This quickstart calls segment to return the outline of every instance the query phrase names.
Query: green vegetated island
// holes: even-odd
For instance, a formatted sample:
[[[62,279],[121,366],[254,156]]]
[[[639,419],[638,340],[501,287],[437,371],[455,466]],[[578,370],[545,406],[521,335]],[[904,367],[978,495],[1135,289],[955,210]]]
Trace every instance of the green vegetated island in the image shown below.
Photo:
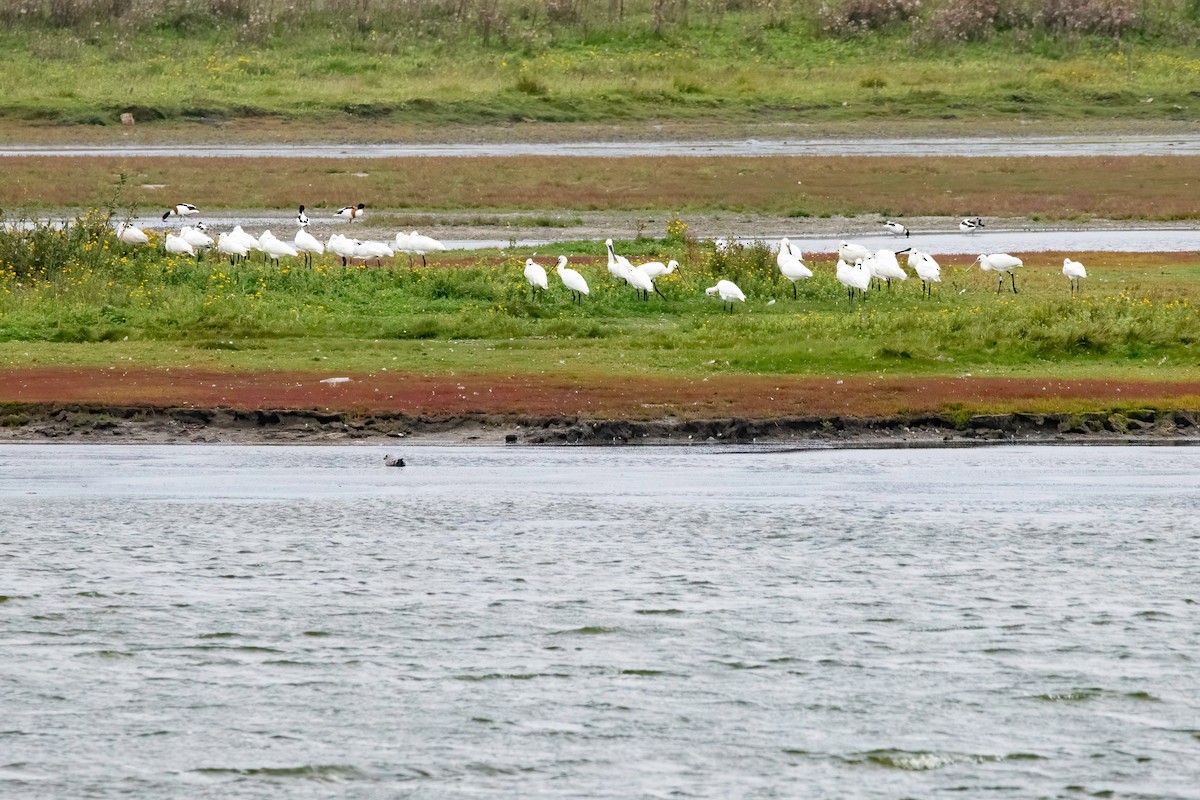
[[[420,0],[404,3],[381,0],[164,0],[17,0],[0,6],[0,54],[6,81],[0,116],[10,126],[58,124],[119,127],[121,113],[131,113],[138,124],[248,121],[309,125],[304,136],[367,136],[360,122],[411,127],[413,134],[436,138],[437,126],[486,126],[523,121],[642,125],[650,120],[740,125],[779,122],[834,126],[873,122],[873,132],[909,120],[970,128],[1020,120],[1124,120],[1143,125],[1191,123],[1200,111],[1200,6],[1192,0],[744,0]]]

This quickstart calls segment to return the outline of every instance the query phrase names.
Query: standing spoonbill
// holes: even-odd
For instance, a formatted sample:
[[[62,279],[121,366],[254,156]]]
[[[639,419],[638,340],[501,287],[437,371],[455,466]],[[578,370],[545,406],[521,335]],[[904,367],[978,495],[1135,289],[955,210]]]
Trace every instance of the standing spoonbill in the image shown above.
[[[166,211],[162,216],[162,220],[166,221],[170,216],[174,215],[182,218],[183,217],[194,215],[199,213],[197,207],[188,203],[181,203],[175,205]]]
[[[862,293],[865,300],[865,294],[869,287],[871,278],[869,267],[865,264],[863,259],[858,259],[852,267],[843,260],[839,259],[836,270],[836,276],[838,281],[848,288],[848,299],[852,303],[856,290]]]
[[[284,256],[298,257],[299,254],[295,248],[274,236],[268,229],[259,237],[259,243],[261,248],[266,254],[272,262],[278,265],[279,259]]]
[[[797,285],[798,281],[813,277],[812,271],[803,264],[797,252],[793,250],[788,239],[784,237],[780,243],[780,247],[777,256],[777,265],[782,275],[792,283],[794,299],[798,299]]]
[[[744,294],[737,285],[730,281],[722,279],[718,281],[716,285],[708,288],[705,291],[707,296],[717,296],[721,299],[723,308],[726,302],[730,305],[728,311],[732,314],[734,301],[739,301],[744,303],[746,299]]]
[[[676,260],[672,259],[665,265],[659,261],[647,262],[634,267],[639,271],[645,274],[652,280],[662,276],[672,274],[675,270],[679,269],[679,265]]]
[[[1015,270],[1023,265],[1022,260],[1008,254],[989,254],[978,256],[974,263],[979,263],[983,271],[992,271],[1000,273],[1000,277],[997,291],[999,295],[1003,285],[1003,277],[1006,273],[1010,275],[1014,294],[1018,293],[1015,284]]]
[[[149,243],[149,238],[145,232],[133,224],[122,222],[117,226],[117,236],[119,240],[125,244],[132,245],[140,245]]]
[[[588,285],[580,273],[566,266],[568,262],[567,257],[559,255],[556,271],[563,283],[572,293],[573,301],[581,304],[583,295],[590,294]]]
[[[607,251],[608,259],[607,267],[610,274],[619,281],[628,281],[627,272],[633,269],[631,263],[623,256],[616,255],[613,244],[613,241],[610,237],[605,243]]]
[[[644,299],[648,300],[650,292],[652,291],[665,299],[665,297],[654,285],[653,281],[647,274],[639,268],[631,268],[624,271],[626,281],[637,290],[639,298],[642,298],[644,292]]]
[[[886,282],[890,291],[892,279],[897,279],[902,281],[907,279],[907,275],[900,266],[896,258],[897,253],[884,249],[874,252],[872,261],[874,277],[878,278]]]
[[[865,260],[872,255],[871,251],[864,246],[857,244],[842,241],[838,250],[838,255],[840,259],[848,264],[853,264],[860,260]]]
[[[198,257],[202,254],[205,249],[210,248],[214,245],[214,240],[203,232],[199,225],[195,228],[188,226],[182,226],[179,235],[192,246],[194,250],[198,251]]]
[[[356,206],[347,206],[342,208],[335,212],[335,216],[345,219],[351,222],[360,221],[365,217],[365,204],[360,203]]]
[[[927,294],[932,297],[932,283],[940,282],[940,266],[929,254],[913,250],[908,255],[909,268],[913,268],[922,282],[923,297]]]
[[[195,252],[192,246],[183,238],[172,233],[167,233],[164,242],[164,246],[167,253],[174,255],[189,255],[195,257]]]
[[[531,287],[531,297],[536,297],[537,289],[548,290],[548,280],[545,268],[533,261],[531,257],[525,261],[524,276]]]
[[[240,257],[244,259],[248,254],[249,250],[244,243],[231,233],[222,232],[219,235],[216,247],[217,251],[223,255],[228,256],[232,267],[236,258]]]
[[[314,255],[323,254],[325,250],[324,245],[311,234],[303,226],[298,229],[293,242],[293,246],[298,252],[303,254],[305,264],[311,267],[314,259]]]
[[[1062,273],[1069,278],[1071,289],[1071,293],[1073,297],[1079,287],[1079,280],[1088,277],[1083,264],[1069,258],[1064,258]]]
[[[408,244],[411,253],[421,255],[423,266],[427,266],[425,255],[437,251],[446,251],[447,247],[441,242],[431,237],[420,234],[416,231],[412,231],[408,238]]]
[[[886,229],[895,235],[900,236],[909,237],[909,230],[901,223],[894,221],[886,221],[881,225]]]

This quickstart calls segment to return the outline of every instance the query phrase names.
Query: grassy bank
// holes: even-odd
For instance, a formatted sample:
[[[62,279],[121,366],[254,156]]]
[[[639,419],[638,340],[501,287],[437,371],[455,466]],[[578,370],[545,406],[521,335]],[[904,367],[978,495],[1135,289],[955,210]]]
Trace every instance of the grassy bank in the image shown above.
[[[15,3],[0,34],[0,59],[7,81],[0,118],[59,124],[118,125],[121,113],[130,111],[141,125],[183,120],[213,123],[246,118],[381,122],[419,125],[499,125],[523,120],[618,123],[651,119],[758,123],[771,120],[830,123],[864,120],[987,120],[1034,119],[1194,121],[1200,113],[1195,3],[1167,0],[1150,3],[1091,0],[1090,6],[1137,6],[1133,17],[1046,16],[1040,4],[933,2],[912,16],[847,27],[814,11],[815,3],[728,3],[632,2],[606,6],[566,0],[554,3],[360,4],[300,3],[294,4],[90,2],[65,0],[51,4]],[[979,29],[948,28],[941,9],[970,5],[995,9]]]
[[[962,263],[944,263],[945,279],[932,300],[921,300],[917,281],[871,293],[865,303],[849,303],[828,262],[814,261],[815,278],[801,285],[798,301],[778,275],[772,254],[759,247],[725,253],[682,236],[665,243],[617,243],[629,252],[679,258],[683,269],[658,283],[666,299],[637,300],[629,287],[615,285],[598,254],[578,258],[595,244],[555,247],[538,259],[550,264],[553,252],[570,253],[594,290],[582,305],[574,305],[554,275],[547,294],[532,300],[521,276],[523,255],[459,260],[456,267],[339,268],[326,259],[314,269],[257,263],[233,267],[222,261],[195,262],[147,251],[125,252],[97,217],[62,231],[0,232],[0,364],[131,364],[213,366],[229,369],[393,369],[432,374],[640,375],[699,376],[718,374],[831,375],[1031,375],[1186,379],[1200,374],[1197,354],[1200,259],[1188,254],[1092,254],[1081,256],[1091,272],[1081,297],[1070,299],[1058,254],[1029,255],[1017,279],[1021,293],[996,295],[994,279]],[[750,300],[730,315],[702,292],[719,277],[735,280]]]
[[[0,208],[35,212],[83,206],[111,193],[121,174],[127,175],[121,202],[155,210],[186,200],[206,210],[292,208],[302,201],[319,215],[350,203],[364,202],[369,206],[368,225],[399,226],[404,210],[610,210],[729,211],[799,217],[842,214],[1030,216],[1050,219],[1121,218],[1169,220],[1198,218],[1194,187],[1200,186],[1200,157],[985,158],[813,157],[632,158],[612,159],[554,157],[366,159],[335,160],[211,158],[197,159],[141,158],[5,157],[5,180],[0,182]],[[246,182],[247,173],[262,179]]]

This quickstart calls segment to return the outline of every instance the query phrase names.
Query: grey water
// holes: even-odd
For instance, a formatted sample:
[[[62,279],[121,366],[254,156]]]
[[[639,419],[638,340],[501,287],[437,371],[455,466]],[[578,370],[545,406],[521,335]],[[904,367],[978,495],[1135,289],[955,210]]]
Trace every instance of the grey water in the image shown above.
[[[1198,448],[1012,447],[964,450],[784,450],[697,448],[530,448],[7,445],[0,447],[0,791],[4,798],[513,797],[1200,797],[1200,492]],[[386,452],[405,455],[407,468],[383,467]]]
[[[1175,135],[1096,135],[1007,137],[924,137],[845,139],[839,138],[751,139],[704,141],[551,142],[541,143],[480,143],[458,144],[433,143],[189,146],[185,145],[49,146],[0,146],[0,156],[173,157],[283,157],[321,159],[366,158],[558,156],[618,158],[630,157],[797,156],[946,156],[985,157],[1024,156],[1101,156],[1200,155],[1200,138]]]

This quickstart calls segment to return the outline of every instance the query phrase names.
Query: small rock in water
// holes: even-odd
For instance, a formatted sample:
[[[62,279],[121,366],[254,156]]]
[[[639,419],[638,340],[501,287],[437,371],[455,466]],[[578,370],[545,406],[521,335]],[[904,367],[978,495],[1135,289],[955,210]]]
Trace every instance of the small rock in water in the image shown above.
[[[384,462],[387,467],[405,467],[405,460],[401,457],[393,457],[389,455],[385,455]]]

